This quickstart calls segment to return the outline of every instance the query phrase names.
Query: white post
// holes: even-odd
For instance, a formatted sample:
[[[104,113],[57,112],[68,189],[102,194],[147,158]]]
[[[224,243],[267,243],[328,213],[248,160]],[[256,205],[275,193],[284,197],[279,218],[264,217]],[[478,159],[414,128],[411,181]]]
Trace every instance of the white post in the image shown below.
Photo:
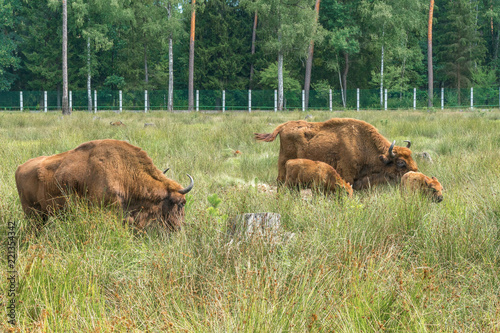
[[[144,92],[144,97],[145,105],[144,112],[147,113],[148,109],[148,92],[146,89]]]
[[[69,108],[71,112],[72,110],[72,91],[69,91]]]
[[[332,89],[330,89],[329,92],[329,110],[332,111]]]
[[[94,90],[94,113],[97,113],[97,90]]]
[[[473,87],[471,87],[470,95],[471,93],[470,100],[470,108],[473,109]]]
[[[23,93],[24,92],[20,91],[20,111],[23,111]]]
[[[414,88],[413,104],[413,108],[415,111],[416,107],[416,88]]]
[[[441,109],[444,109],[444,87],[442,87],[441,90]]]
[[[225,112],[225,90],[223,90],[222,93],[222,111]]]
[[[384,110],[387,110],[387,89],[385,89],[384,92]]]
[[[360,90],[361,89],[357,88],[357,101],[356,103],[357,107],[357,111],[359,111],[360,97]]]
[[[274,90],[274,111],[277,112],[277,90]]]
[[[196,90],[196,111],[199,111],[199,90]]]
[[[44,91],[44,112],[47,112],[47,91]]]
[[[122,90],[119,90],[119,112],[122,112]]]
[[[302,110],[304,113],[305,109],[305,90],[302,90]]]
[[[251,98],[251,89],[249,89],[248,94],[248,111],[251,112],[251,107],[252,103]]]

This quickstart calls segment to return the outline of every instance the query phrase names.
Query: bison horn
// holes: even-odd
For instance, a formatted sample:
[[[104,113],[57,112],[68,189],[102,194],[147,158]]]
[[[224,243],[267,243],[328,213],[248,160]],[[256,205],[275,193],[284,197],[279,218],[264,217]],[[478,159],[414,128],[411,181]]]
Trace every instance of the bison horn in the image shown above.
[[[168,168],[164,170],[163,173],[163,174],[167,174],[165,173],[171,168]]]
[[[188,187],[185,188],[178,191],[181,194],[186,194],[193,188],[194,184],[193,178],[188,174],[187,175],[190,179],[190,183]]]
[[[394,140],[390,146],[389,149],[389,155],[391,158],[395,158],[395,153],[394,155],[393,150],[396,140]]]
[[[404,142],[407,142],[407,148],[410,148],[411,146],[411,141],[407,140],[404,140]]]

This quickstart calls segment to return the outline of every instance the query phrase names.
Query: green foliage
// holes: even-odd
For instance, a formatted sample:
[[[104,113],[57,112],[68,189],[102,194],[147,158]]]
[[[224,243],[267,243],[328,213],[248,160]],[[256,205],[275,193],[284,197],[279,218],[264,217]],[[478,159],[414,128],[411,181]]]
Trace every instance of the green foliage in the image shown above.
[[[259,84],[265,89],[277,89],[278,83],[277,76],[278,70],[278,66],[276,62],[270,64],[266,69],[262,71],[257,73],[259,80]],[[283,82],[284,90],[286,91],[301,90],[301,85],[299,81],[290,76],[290,71],[285,68],[284,65],[283,72]]]
[[[112,75],[107,77],[105,81],[104,82],[104,86],[106,86],[114,90],[122,90],[125,85],[125,79],[122,77],[114,74]]]
[[[427,80],[426,68],[428,0],[321,0],[319,18],[315,24],[314,0],[223,0],[205,1],[197,1],[195,44],[195,90],[241,90],[249,88],[250,64],[254,65],[255,73],[264,73],[275,63],[278,54],[284,55],[284,64],[290,70],[289,77],[298,82],[300,90],[304,77],[304,65],[310,41],[315,41],[311,86],[324,81],[335,90],[340,90],[339,76],[346,76],[346,88],[366,89],[380,86],[381,49],[384,45],[384,87],[402,93],[414,87],[425,89]],[[123,89],[160,90],[167,88],[169,77],[168,44],[172,37],[175,87],[180,90],[187,88],[189,51],[190,3],[181,1],[76,0],[68,2],[69,82],[71,90],[85,89],[89,72],[93,90],[118,86],[107,79],[115,75],[124,79]],[[37,1],[3,0],[0,4],[0,90],[57,90],[61,83],[61,2],[57,0]],[[435,84],[442,82],[446,87],[463,88],[494,82],[492,78],[483,77],[475,68],[488,67],[498,75],[500,70],[500,1],[451,1],[437,0],[434,24],[434,72]],[[266,78],[278,81],[277,75],[265,75],[266,80],[255,76],[252,90],[277,86]],[[256,11],[258,18],[255,55],[251,55],[252,27]]]

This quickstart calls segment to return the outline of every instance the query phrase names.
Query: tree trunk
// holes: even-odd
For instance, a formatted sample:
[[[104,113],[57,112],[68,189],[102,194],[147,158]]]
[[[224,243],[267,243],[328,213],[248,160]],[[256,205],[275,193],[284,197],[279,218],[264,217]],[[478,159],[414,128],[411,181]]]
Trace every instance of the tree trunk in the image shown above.
[[[92,113],[92,102],[91,83],[91,60],[90,41],[90,37],[88,37],[87,40],[87,72],[88,70],[87,79],[87,87],[88,107],[88,111]]]
[[[149,77],[148,69],[147,52],[147,46],[145,43],[144,48],[144,61],[145,79],[145,87],[146,91],[148,89]],[[146,109],[149,110],[150,108],[150,103],[149,94],[147,100]]]
[[[384,29],[383,27],[382,39],[381,58],[381,70],[380,89],[380,103],[382,109],[383,107],[384,103],[383,94],[383,83],[384,65],[384,41],[383,41],[385,33]]]
[[[433,16],[434,4],[434,0],[430,0],[429,14],[428,25],[428,42],[427,40],[428,48],[427,54],[428,66],[428,108],[433,108],[433,67],[432,44],[432,26]]]
[[[257,27],[258,13],[256,9],[254,16],[254,21],[252,35],[252,43],[251,47],[252,61],[250,69],[250,77],[249,88],[251,89],[253,88],[252,83],[254,71],[253,56],[255,53],[256,32]]]
[[[147,46],[145,43],[144,48],[144,68],[145,80],[145,84],[146,90],[149,82],[148,68],[147,55]]]
[[[494,42],[493,63],[495,67],[495,69],[498,67],[497,63],[499,46],[500,44],[500,23],[497,27],[497,32],[496,37]]]
[[[282,112],[283,108],[284,95],[283,78],[283,53],[280,51],[278,55],[278,101],[277,110]]]
[[[188,94],[188,110],[191,111],[193,110],[194,102],[194,49],[195,27],[195,13],[196,0],[192,0],[192,10],[191,21],[190,42],[189,65],[189,71]]]
[[[308,57],[306,62],[305,79],[304,85],[305,97],[305,108],[308,109],[309,101],[309,94],[311,78],[312,66],[314,47],[314,42],[315,41],[311,40],[309,47]],[[317,21],[319,16],[319,12],[320,0],[316,0],[315,8],[316,12],[316,23]]]
[[[347,85],[347,77],[349,69],[349,54],[346,52],[344,52],[344,58],[345,64],[344,71],[342,76],[343,86],[343,95],[344,107],[346,107],[346,103]]]
[[[62,59],[63,63],[62,64],[63,86],[62,109],[62,115],[70,115],[71,111],[69,108],[68,83],[68,71],[67,48],[68,39],[67,34],[67,0],[62,0],[63,10],[63,25],[62,55]]]
[[[168,111],[173,111],[173,37],[171,32],[169,40],[169,75],[168,96],[168,105],[167,107]],[[168,7],[168,18],[170,22],[171,16],[171,5],[169,2]]]

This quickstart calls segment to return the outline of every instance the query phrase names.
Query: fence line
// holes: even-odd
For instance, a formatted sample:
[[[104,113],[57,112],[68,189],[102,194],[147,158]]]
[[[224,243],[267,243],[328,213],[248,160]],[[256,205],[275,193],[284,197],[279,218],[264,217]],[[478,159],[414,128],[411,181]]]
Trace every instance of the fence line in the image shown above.
[[[305,90],[289,91],[284,92],[284,110],[300,110],[304,111],[309,109],[330,110],[356,110],[365,109],[369,110],[420,109],[427,109],[427,90],[418,90],[414,88],[407,91],[399,91],[384,89],[381,97],[379,89],[357,89],[345,90],[345,97],[342,90],[309,91],[309,105],[305,104]],[[69,91],[69,105],[72,110],[88,110],[89,105],[93,106],[93,112],[108,110],[120,112],[124,110],[147,112],[157,110],[166,110],[168,92],[163,90],[125,91],[102,91],[94,90],[93,99],[90,104],[88,100],[93,95],[84,90]],[[196,90],[196,111],[202,110],[227,111],[245,111],[260,110],[277,111],[277,90],[224,90],[220,91],[206,90]],[[468,108],[473,109],[478,107],[493,108],[500,108],[500,87],[477,88],[463,89],[446,89],[442,88],[433,95],[433,106],[443,108]],[[12,91],[10,92],[0,92],[0,110],[39,111],[46,111],[60,110],[61,100],[61,94],[54,91]],[[175,90],[173,98],[175,103],[174,110],[188,110],[188,90]]]

